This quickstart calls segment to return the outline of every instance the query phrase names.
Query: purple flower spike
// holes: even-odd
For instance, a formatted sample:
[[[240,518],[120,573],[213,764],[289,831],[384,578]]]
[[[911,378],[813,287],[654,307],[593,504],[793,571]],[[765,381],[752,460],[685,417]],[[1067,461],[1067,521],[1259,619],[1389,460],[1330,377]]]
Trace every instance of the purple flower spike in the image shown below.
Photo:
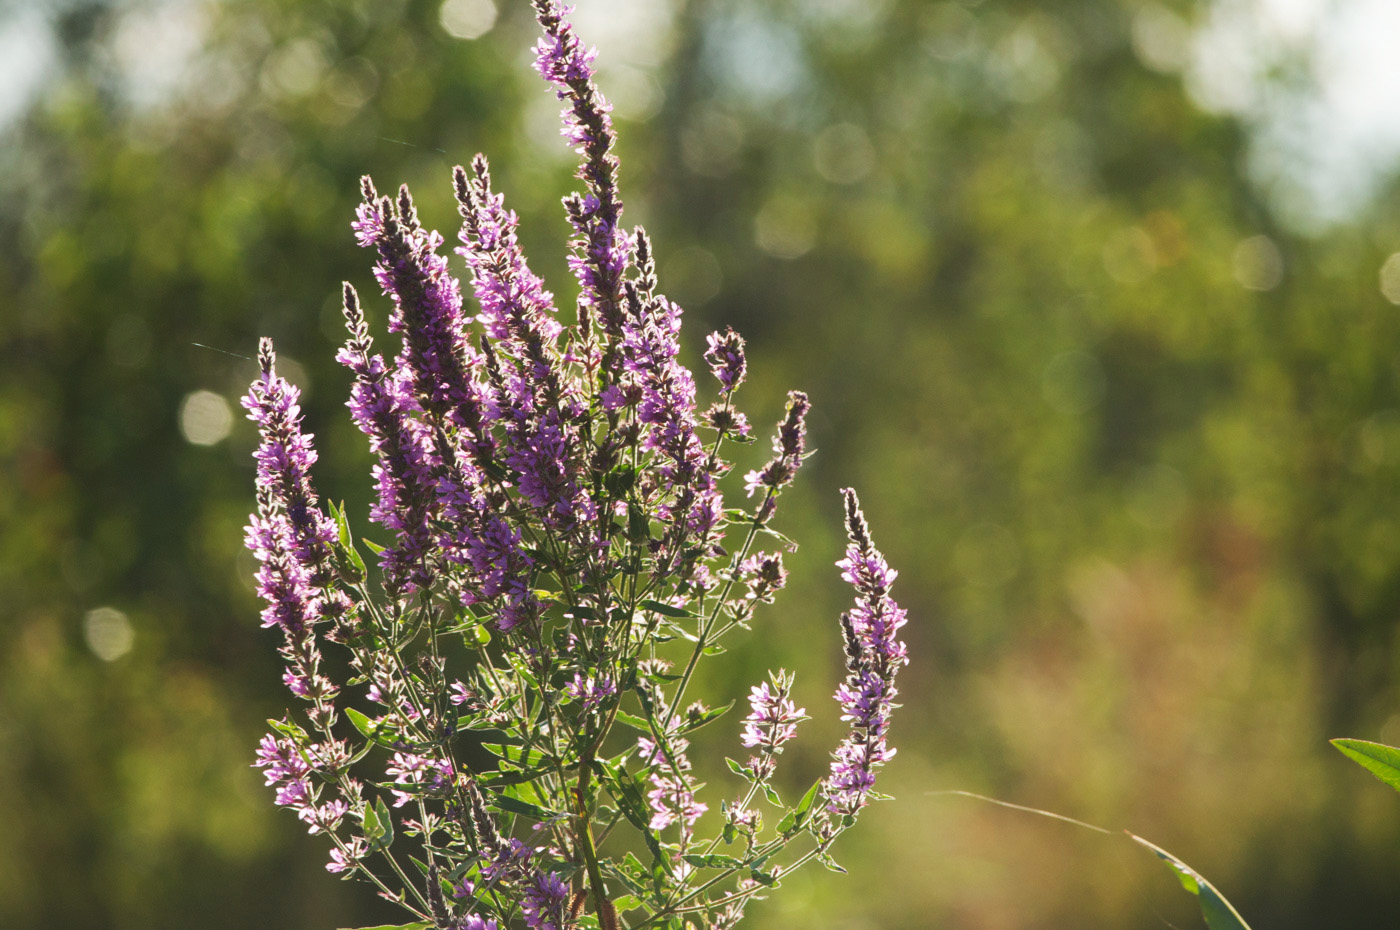
[[[707,348],[705,358],[715,376],[726,393],[732,393],[746,377],[746,359],[744,349],[744,342],[741,336],[729,327],[722,333],[712,333],[707,338]]]
[[[440,421],[449,420],[476,433],[480,433],[482,399],[473,375],[482,360],[467,338],[459,282],[449,273],[446,258],[437,252],[444,242],[441,234],[421,228],[407,187],[401,188],[397,201],[378,196],[369,177],[362,178],[363,202],[357,210],[357,221],[352,224],[361,245],[374,248],[380,258],[374,272],[385,294],[391,297],[395,306],[389,321],[389,331],[403,334],[404,343],[397,367],[408,370],[411,392],[418,406]]]
[[[398,543],[380,554],[388,588],[396,594],[429,585],[434,574],[429,561],[433,539],[431,523],[437,512],[436,481],[432,473],[438,462],[430,432],[412,413],[416,405],[405,378],[389,372],[381,355],[371,355],[372,344],[356,292],[347,282],[344,286],[344,310],[350,337],[336,358],[356,375],[348,405],[357,426],[365,433],[378,460],[373,470],[379,498],[371,510],[371,519],[395,531]]]
[[[837,563],[845,580],[856,588],[855,607],[841,618],[848,676],[835,695],[852,730],[834,754],[830,773],[824,784],[827,811],[837,816],[853,816],[867,804],[877,768],[894,756],[895,750],[887,745],[886,738],[896,695],[895,677],[899,667],[908,663],[905,644],[896,638],[897,631],[906,624],[905,613],[888,595],[896,575],[870,540],[868,527],[854,490],[844,489],[846,525],[850,542],[844,559]]]
[[[345,595],[334,587],[331,546],[336,538],[335,524],[318,508],[318,498],[310,479],[310,469],[317,459],[311,434],[302,433],[298,389],[275,373],[276,354],[270,339],[260,341],[259,357],[262,373],[242,402],[259,431],[260,445],[253,455],[257,464],[256,487],[280,513],[271,524],[254,533],[257,517],[249,528],[250,545],[256,551],[269,552],[281,542],[291,563],[306,575],[306,582],[314,591],[314,613],[329,618],[339,617],[350,607]],[[287,539],[279,539],[285,528]]]
[[[563,111],[565,140],[583,157],[577,176],[586,183],[586,194],[571,194],[565,201],[565,209],[576,232],[570,264],[583,289],[579,299],[581,320],[590,318],[596,309],[606,332],[615,337],[621,334],[620,288],[631,246],[628,235],[618,226],[623,207],[618,197],[616,176],[618,159],[611,151],[616,141],[610,115],[611,107],[593,82],[595,50],[583,46],[566,17],[572,9],[552,0],[534,0],[536,16],[545,34],[535,47],[537,71],[555,88],[558,98],[567,104]]]
[[[775,493],[792,482],[805,456],[806,436],[805,418],[810,409],[810,402],[806,394],[800,391],[791,391],[784,419],[778,424],[778,432],[773,441],[775,456],[762,469],[750,472],[745,477],[745,485],[750,496],[761,488]],[[761,523],[771,517],[774,508],[771,495],[767,505],[759,515]]]

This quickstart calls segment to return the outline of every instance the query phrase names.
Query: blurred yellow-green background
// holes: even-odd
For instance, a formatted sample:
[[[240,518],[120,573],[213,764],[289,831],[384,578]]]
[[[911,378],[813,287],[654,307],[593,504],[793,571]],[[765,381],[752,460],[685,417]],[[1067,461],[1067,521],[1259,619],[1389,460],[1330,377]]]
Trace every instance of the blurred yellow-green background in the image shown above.
[[[1207,874],[1257,929],[1391,927],[1400,908],[1400,798],[1326,745],[1332,735],[1400,742],[1400,69],[1400,6],[1382,0],[582,0],[577,20],[617,109],[626,218],[653,233],[664,289],[687,308],[689,362],[710,330],[731,323],[750,341],[746,410],[765,429],[791,386],[812,394],[815,456],[784,505],[779,526],[802,542],[789,589],[747,642],[699,682],[711,700],[743,691],[771,664],[796,669],[807,738],[783,760],[789,787],[810,784],[841,732],[830,693],[840,674],[839,486],[857,486],[913,619],[887,792],[838,851],[850,874],[800,873],[749,913],[754,930],[1150,928],[1202,926],[1198,910],[1157,861],[1125,841],[940,792],[971,790],[1147,836]],[[259,334],[275,336],[322,452],[317,482],[364,523],[369,458],[343,407],[348,379],[334,363],[341,279],[375,290],[349,229],[360,173],[414,188],[424,220],[453,236],[450,167],[487,151],[535,266],[570,306],[560,197],[572,187],[554,99],[528,67],[534,27],[521,0],[0,0],[0,926],[7,928],[332,928],[390,920],[369,894],[324,872],[322,845],[277,809],[250,763],[264,720],[287,707],[270,631],[260,630],[240,531],[252,504],[251,429],[238,408]],[[737,753],[737,723],[718,727],[700,755]],[[734,788],[711,766],[711,806]]]

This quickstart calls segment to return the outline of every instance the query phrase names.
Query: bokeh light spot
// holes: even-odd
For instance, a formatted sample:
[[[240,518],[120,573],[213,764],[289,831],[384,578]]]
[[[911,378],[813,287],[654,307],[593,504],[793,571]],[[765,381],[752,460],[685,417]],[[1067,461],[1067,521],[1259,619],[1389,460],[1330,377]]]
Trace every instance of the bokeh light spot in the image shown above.
[[[1258,235],[1242,240],[1235,249],[1232,261],[1234,277],[1244,287],[1252,290],[1269,291],[1277,287],[1282,280],[1284,269],[1283,258],[1276,244],[1268,236]]]
[[[1400,305],[1400,251],[1390,255],[1381,268],[1379,275],[1379,286],[1382,294],[1390,303]]]
[[[440,9],[439,18],[442,26],[447,33],[459,39],[474,40],[486,34],[494,27],[497,17],[497,9],[493,0],[445,0]]]
[[[84,619],[83,632],[85,642],[94,655],[106,662],[115,661],[130,652],[134,643],[134,630],[126,614],[108,605],[88,611]]]
[[[220,395],[204,389],[187,394],[181,405],[179,417],[180,429],[185,439],[192,444],[206,446],[214,445],[226,438],[232,428],[233,416],[229,403]]]

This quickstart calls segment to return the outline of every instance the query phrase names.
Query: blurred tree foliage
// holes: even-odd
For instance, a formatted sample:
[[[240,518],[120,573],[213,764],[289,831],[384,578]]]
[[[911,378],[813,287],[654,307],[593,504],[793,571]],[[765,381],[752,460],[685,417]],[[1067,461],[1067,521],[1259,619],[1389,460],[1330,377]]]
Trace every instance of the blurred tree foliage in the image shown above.
[[[844,850],[852,875],[800,874],[751,914],[754,927],[1028,928],[1193,926],[1192,905],[1138,849],[932,791],[963,787],[1134,830],[1200,867],[1257,927],[1365,926],[1400,907],[1392,855],[1400,828],[1394,797],[1327,747],[1328,735],[1400,739],[1400,506],[1400,313],[1377,289],[1377,271],[1400,246],[1400,211],[1390,195],[1345,225],[1306,238],[1288,230],[1242,169],[1247,126],[1201,112],[1135,29],[1146,15],[1188,22],[1205,12],[1191,3],[869,0],[585,3],[581,29],[601,45],[604,89],[618,101],[627,220],[646,223],[657,243],[664,287],[689,310],[691,362],[707,329],[731,323],[749,337],[755,422],[771,423],[789,385],[813,394],[815,458],[783,522],[803,544],[790,590],[712,692],[756,682],[769,658],[796,669],[812,732],[788,769],[795,785],[819,771],[839,729],[828,694],[838,672],[837,486],[859,486],[910,613],[911,666],[884,803]],[[273,335],[301,385],[322,453],[317,482],[364,519],[368,457],[342,410],[346,379],[330,359],[339,336],[338,281],[373,288],[348,231],[360,173],[413,186],[426,221],[451,232],[450,166],[486,150],[534,261],[571,305],[562,247],[571,155],[555,138],[555,102],[526,67],[533,31],[525,4],[461,0],[49,0],[59,58],[51,79],[0,148],[0,748],[0,925],[13,928],[332,927],[388,916],[322,871],[320,845],[274,809],[249,763],[262,720],[285,707],[270,635],[258,628],[240,531],[252,502],[251,431],[236,414],[257,334]]]

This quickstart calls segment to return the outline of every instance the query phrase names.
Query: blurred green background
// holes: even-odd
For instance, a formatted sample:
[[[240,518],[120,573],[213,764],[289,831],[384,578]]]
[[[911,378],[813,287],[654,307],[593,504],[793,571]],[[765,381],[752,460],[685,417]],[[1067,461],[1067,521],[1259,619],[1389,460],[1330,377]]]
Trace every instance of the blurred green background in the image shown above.
[[[1144,928],[1201,926],[1198,912],[1161,865],[1124,841],[935,791],[974,790],[1147,836],[1207,874],[1258,929],[1388,926],[1400,910],[1400,798],[1327,747],[1330,735],[1400,741],[1400,187],[1394,4],[1261,0],[593,0],[577,16],[618,112],[626,218],[653,233],[665,290],[687,307],[690,363],[709,330],[731,323],[748,338],[752,377],[744,407],[766,431],[790,386],[812,393],[814,456],[778,520],[801,544],[790,587],[748,642],[700,682],[711,699],[747,688],[771,662],[798,670],[807,737],[783,762],[790,786],[810,784],[837,739],[839,486],[857,486],[913,619],[888,793],[838,851],[851,873],[803,872],[749,914],[759,928]],[[259,334],[275,337],[323,454],[316,480],[363,522],[370,489],[367,452],[344,412],[347,377],[334,363],[341,279],[376,290],[349,228],[360,174],[413,187],[426,223],[454,233],[450,166],[487,151],[536,268],[570,306],[562,209],[574,157],[557,137],[557,103],[528,67],[534,25],[520,0],[0,0],[0,879],[0,926],[7,928],[331,928],[395,916],[323,870],[324,849],[272,801],[249,762],[264,720],[287,707],[270,632],[259,629],[241,529],[252,504],[251,429],[238,408]],[[717,730],[698,757],[737,752],[737,723]],[[710,768],[711,806],[735,788]]]

